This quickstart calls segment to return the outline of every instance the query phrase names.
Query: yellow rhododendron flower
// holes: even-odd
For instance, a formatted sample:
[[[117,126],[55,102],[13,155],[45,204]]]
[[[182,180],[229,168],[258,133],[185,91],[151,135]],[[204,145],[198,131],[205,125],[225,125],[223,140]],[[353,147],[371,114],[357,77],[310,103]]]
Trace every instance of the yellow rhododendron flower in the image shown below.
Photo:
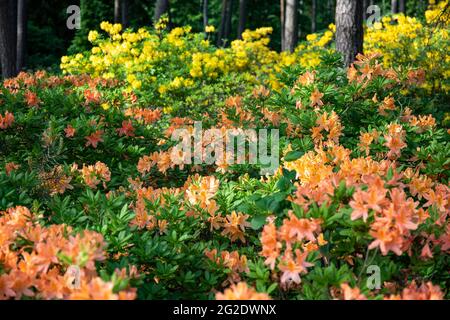
[[[207,33],[211,33],[215,32],[215,27],[211,25],[212,26],[206,26],[205,28],[205,32]]]

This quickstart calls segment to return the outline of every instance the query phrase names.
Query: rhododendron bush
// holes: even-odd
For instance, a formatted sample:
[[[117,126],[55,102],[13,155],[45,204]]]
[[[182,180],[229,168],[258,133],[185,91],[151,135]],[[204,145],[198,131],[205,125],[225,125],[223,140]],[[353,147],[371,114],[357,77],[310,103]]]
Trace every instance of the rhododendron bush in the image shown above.
[[[293,54],[277,53],[267,49],[267,28],[246,33],[228,49],[215,49],[200,35],[192,34],[186,27],[163,31],[164,20],[155,30],[122,31],[119,25],[101,24],[109,38],[102,39],[97,32],[91,32],[92,52],[63,58],[64,75],[52,75],[45,72],[25,73],[3,82],[0,93],[0,299],[399,299],[445,299],[449,296],[450,208],[450,132],[445,118],[449,108],[447,90],[436,90],[431,94],[426,69],[397,62],[382,49],[358,56],[354,64],[344,71],[340,58],[332,49],[318,49],[330,43],[333,30],[316,39],[314,35]],[[204,129],[216,129],[221,134],[203,139],[197,146],[203,158],[226,130],[277,129],[279,133],[279,165],[273,175],[260,175],[263,163],[230,164],[220,158],[210,163],[174,162],[173,154],[182,160],[188,156],[176,147],[171,135],[179,128],[191,133],[199,120]]]

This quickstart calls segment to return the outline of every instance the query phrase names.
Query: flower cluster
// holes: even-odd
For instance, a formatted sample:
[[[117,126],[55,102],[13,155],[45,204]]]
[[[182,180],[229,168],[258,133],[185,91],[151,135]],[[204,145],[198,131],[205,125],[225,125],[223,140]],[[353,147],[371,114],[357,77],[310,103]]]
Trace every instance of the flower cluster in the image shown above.
[[[14,122],[14,115],[11,113],[7,111],[6,111],[4,115],[1,115],[0,113],[0,129],[6,129],[10,127],[11,127]]]
[[[103,238],[100,234],[86,230],[80,233],[75,233],[71,227],[63,225],[53,225],[49,227],[43,227],[38,222],[39,216],[32,213],[25,207],[18,206],[7,210],[0,213],[0,264],[2,268],[0,274],[0,299],[12,298],[17,299],[24,297],[44,299],[97,299],[104,300],[135,299],[135,289],[119,290],[114,289],[115,283],[104,280],[97,276],[95,263],[105,259],[105,244]],[[70,270],[74,271],[73,275]]]
[[[261,240],[262,248],[261,255],[266,258],[265,263],[274,271],[276,264],[279,270],[283,273],[280,279],[281,284],[288,285],[291,283],[300,284],[301,281],[300,274],[307,273],[307,267],[311,267],[315,265],[306,261],[309,253],[318,250],[319,245],[317,236],[320,232],[320,220],[298,218],[291,212],[288,219],[284,219],[283,223],[278,230],[273,221],[266,225],[263,230],[261,236]],[[284,254],[280,254],[284,248]]]
[[[218,265],[222,265],[231,271],[227,279],[223,284],[224,286],[228,283],[237,283],[242,280],[239,273],[248,272],[247,259],[245,255],[240,256],[238,251],[229,252],[227,251],[221,251],[219,256],[216,248],[210,251],[205,250],[205,255],[212,261]]]
[[[106,187],[106,182],[110,181],[111,177],[111,173],[108,167],[102,162],[98,161],[93,165],[87,165],[83,164],[83,167],[80,169],[78,171],[84,183],[90,188],[95,189],[102,182],[105,189]],[[72,166],[72,170],[77,170],[77,165]]]
[[[432,5],[425,13],[426,22],[421,22],[419,18],[414,18],[399,14],[383,17],[381,21],[373,24],[373,26],[368,28],[364,40],[364,50],[367,54],[376,52],[383,54],[383,62],[385,66],[392,66],[405,63],[411,64],[418,68],[425,70],[426,80],[424,86],[428,91],[437,90],[449,91],[448,81],[441,81],[450,77],[450,71],[448,67],[450,57],[448,53],[449,39],[449,32],[448,27],[450,22],[450,18],[448,10],[444,11],[449,1],[440,1],[438,5]]]
[[[267,294],[263,293],[258,293],[255,289],[250,287],[244,282],[241,282],[234,285],[227,289],[222,293],[216,293],[216,300],[270,300],[270,298]]]

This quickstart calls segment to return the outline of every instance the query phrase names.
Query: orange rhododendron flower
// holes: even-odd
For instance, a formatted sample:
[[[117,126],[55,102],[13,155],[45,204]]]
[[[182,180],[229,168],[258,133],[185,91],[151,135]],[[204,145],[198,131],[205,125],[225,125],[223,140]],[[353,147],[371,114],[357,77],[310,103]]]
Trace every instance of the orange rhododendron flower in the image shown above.
[[[201,206],[199,207],[205,208],[208,206],[217,192],[219,187],[219,180],[213,176],[201,177],[201,178],[197,175],[189,179],[186,183],[186,197],[190,204],[194,205],[197,204]]]
[[[270,94],[270,90],[265,87],[261,85],[253,90],[252,93],[255,98],[259,98],[261,97],[265,98],[269,96]]]
[[[431,129],[436,126],[436,122],[435,118],[431,115],[419,115],[419,117],[413,116],[408,120],[410,125],[419,128],[415,131],[418,133],[422,133],[423,131]]]
[[[393,97],[386,97],[383,101],[381,105],[379,106],[378,110],[381,115],[387,115],[386,110],[395,110],[395,101]]]
[[[392,295],[388,297],[385,297],[385,299],[390,300],[444,300],[444,295],[441,290],[439,286],[435,286],[430,282],[424,283],[419,286],[413,280],[403,291],[400,295]]]
[[[247,264],[247,257],[244,255],[239,255],[238,251],[229,252],[225,250],[220,252],[220,255],[217,255],[217,248],[210,251],[205,249],[205,255],[212,261],[219,265],[222,265],[230,270],[227,280],[221,285],[225,285],[228,283],[232,284],[241,281],[240,273],[247,272],[249,271]]]
[[[347,283],[343,283],[342,285],[341,283],[341,288],[343,295],[343,299],[346,300],[367,300],[367,298],[362,294],[361,293],[359,288],[351,288]]]
[[[161,111],[162,110],[158,109],[138,108],[130,108],[125,111],[125,116],[129,116],[139,121],[140,120],[146,124],[151,124],[155,122],[161,118]]]
[[[92,89],[86,89],[84,92],[84,96],[86,104],[92,103],[97,104],[99,104],[101,101],[101,94],[99,91]]]
[[[262,247],[261,256],[266,257],[265,264],[269,266],[272,271],[275,267],[276,261],[280,254],[280,250],[282,245],[277,239],[277,229],[274,223],[270,222],[264,226],[261,236],[261,241]]]
[[[404,141],[405,133],[402,126],[394,123],[391,123],[388,127],[388,134],[384,135],[386,141],[384,145],[390,149],[387,155],[388,159],[395,159],[399,157],[403,148],[408,147]]]
[[[122,299],[135,297],[135,290],[130,288],[116,292],[113,288],[115,284],[111,282],[104,282],[97,277],[95,262],[105,260],[105,245],[102,235],[93,231],[85,230],[75,234],[71,227],[64,225],[52,225],[45,227],[38,224],[38,216],[32,213],[25,207],[14,207],[0,213],[0,260],[2,267],[0,278],[0,299],[20,299],[25,296],[40,299],[73,299],[77,298],[90,299]],[[69,264],[78,269],[76,277],[81,287],[72,286],[64,273]],[[127,275],[122,273],[122,277],[126,279]],[[130,268],[130,278],[132,275],[132,268]],[[16,242],[16,238],[22,241]]]
[[[323,132],[327,133],[327,141],[324,145],[333,146],[339,143],[339,138],[342,134],[343,127],[340,122],[338,115],[333,111],[329,115],[326,111],[318,117],[316,123],[319,126],[311,128],[312,135],[311,136],[316,145],[321,145],[324,138]]]
[[[117,131],[120,136],[124,136],[131,137],[135,136],[134,130],[135,132],[135,130],[132,124],[131,120],[127,120],[129,121],[123,121],[122,123],[122,127],[118,129],[117,130]]]
[[[155,164],[156,163],[152,157],[148,156],[144,156],[140,158],[138,162],[137,167],[138,172],[142,174],[143,175],[151,170],[151,169]]]
[[[241,282],[237,284],[232,284],[230,288],[226,289],[223,293],[216,293],[216,300],[270,300],[270,298],[267,294],[263,293],[259,293],[254,289],[250,287],[244,282]]]
[[[412,85],[420,85],[425,82],[426,78],[426,75],[424,70],[423,69],[420,69],[416,70],[410,70],[407,75],[408,79],[408,84]]]
[[[300,274],[307,273],[307,267],[315,266],[314,264],[307,262],[306,259],[308,252],[301,252],[298,248],[295,251],[295,259],[293,259],[291,252],[286,252],[282,258],[280,263],[278,266],[280,271],[284,272],[283,273],[280,280],[282,284],[285,284],[291,282],[298,284],[301,283]]]
[[[323,106],[323,101],[321,100],[324,95],[325,94],[321,93],[317,88],[312,93],[310,97],[310,102],[311,100],[310,106],[314,107],[318,106],[317,107]]]
[[[0,129],[6,129],[12,126],[13,123],[15,119],[13,114],[7,111],[6,111],[4,116],[3,117],[0,113]]]
[[[306,86],[314,83],[315,79],[316,71],[311,71],[313,72],[307,71],[305,73],[298,77],[297,82],[304,86]]]
[[[135,299],[136,295],[134,291],[132,291],[128,294],[117,294],[113,292],[114,285],[113,283],[104,281],[99,277],[92,279],[89,283],[83,282],[81,288],[72,292],[69,297],[70,300],[131,300]]]
[[[282,240],[289,241],[301,241],[305,239],[311,241],[316,241],[315,232],[316,234],[320,233],[320,221],[313,219],[298,219],[291,211],[289,214],[289,219],[284,219],[283,224],[280,230],[280,233],[285,235]]]
[[[6,163],[5,167],[5,171],[8,176],[9,176],[11,172],[16,170],[20,168],[20,165],[14,162],[9,162],[7,163]]]
[[[229,215],[227,215],[223,225],[224,229],[222,234],[226,236],[230,236],[232,243],[238,239],[244,243],[246,242],[245,237],[245,228],[250,226],[250,223],[246,221],[250,215],[245,215],[241,213],[237,213],[234,211]]]
[[[360,141],[358,145],[360,149],[360,150],[365,151],[367,157],[369,155],[370,151],[370,146],[373,142],[377,140],[379,136],[379,134],[377,130],[373,130],[370,132],[361,133],[360,137]]]
[[[106,182],[110,181],[111,177],[111,173],[108,167],[102,162],[98,161],[95,165],[90,165],[86,166],[84,163],[81,170],[79,170],[83,180],[86,184],[88,186],[95,189],[99,183],[103,181],[104,187]]]
[[[75,128],[73,128],[70,124],[64,129],[65,135],[68,139],[69,138],[74,136],[76,131]]]
[[[103,131],[104,130],[97,130],[89,136],[85,137],[85,138],[87,141],[85,145],[86,147],[91,146],[94,148],[97,148],[99,142],[103,142],[104,140],[102,139]]]
[[[27,103],[28,107],[37,107],[41,102],[42,101],[38,98],[37,94],[28,90],[27,90],[24,95]]]
[[[349,81],[350,82],[354,82],[358,80],[358,70],[354,67],[353,63],[347,70],[347,78]]]
[[[361,217],[363,218],[364,222],[367,220],[368,216],[368,211],[369,209],[367,205],[364,200],[364,191],[358,190],[353,194],[353,198],[349,203],[350,207],[353,209],[351,216],[351,220],[355,220]]]

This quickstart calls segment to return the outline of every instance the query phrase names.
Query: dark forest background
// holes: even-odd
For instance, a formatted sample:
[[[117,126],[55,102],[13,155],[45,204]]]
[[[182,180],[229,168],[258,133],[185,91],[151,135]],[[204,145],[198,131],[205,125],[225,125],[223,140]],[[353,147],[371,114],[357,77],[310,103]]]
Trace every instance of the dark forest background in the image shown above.
[[[57,69],[61,56],[89,48],[87,37],[89,30],[98,29],[101,21],[114,21],[114,0],[58,0],[32,1],[28,0],[27,21],[27,43],[25,57],[25,69],[51,68]],[[300,42],[307,34],[321,31],[327,28],[329,24],[334,22],[335,0],[298,0],[298,38]],[[274,49],[280,50],[281,43],[280,18],[280,0],[246,0],[246,15],[245,28],[252,29],[265,26],[274,27],[270,46]],[[172,27],[190,25],[194,31],[204,31],[204,0],[169,0],[169,14]],[[143,26],[151,26],[154,22],[156,0],[126,0],[127,10],[126,19],[128,27],[135,28]],[[227,0],[207,0],[207,7],[208,25],[213,25],[218,29],[221,23],[222,5]],[[81,30],[69,30],[66,26],[66,21],[69,15],[66,11],[70,5],[78,5],[81,9]],[[231,24],[229,40],[238,38],[240,0],[230,0],[231,8]],[[406,4],[406,14],[422,17],[427,4],[427,0],[408,0]],[[380,6],[382,15],[391,13],[391,0],[379,0],[377,1],[366,1]]]

